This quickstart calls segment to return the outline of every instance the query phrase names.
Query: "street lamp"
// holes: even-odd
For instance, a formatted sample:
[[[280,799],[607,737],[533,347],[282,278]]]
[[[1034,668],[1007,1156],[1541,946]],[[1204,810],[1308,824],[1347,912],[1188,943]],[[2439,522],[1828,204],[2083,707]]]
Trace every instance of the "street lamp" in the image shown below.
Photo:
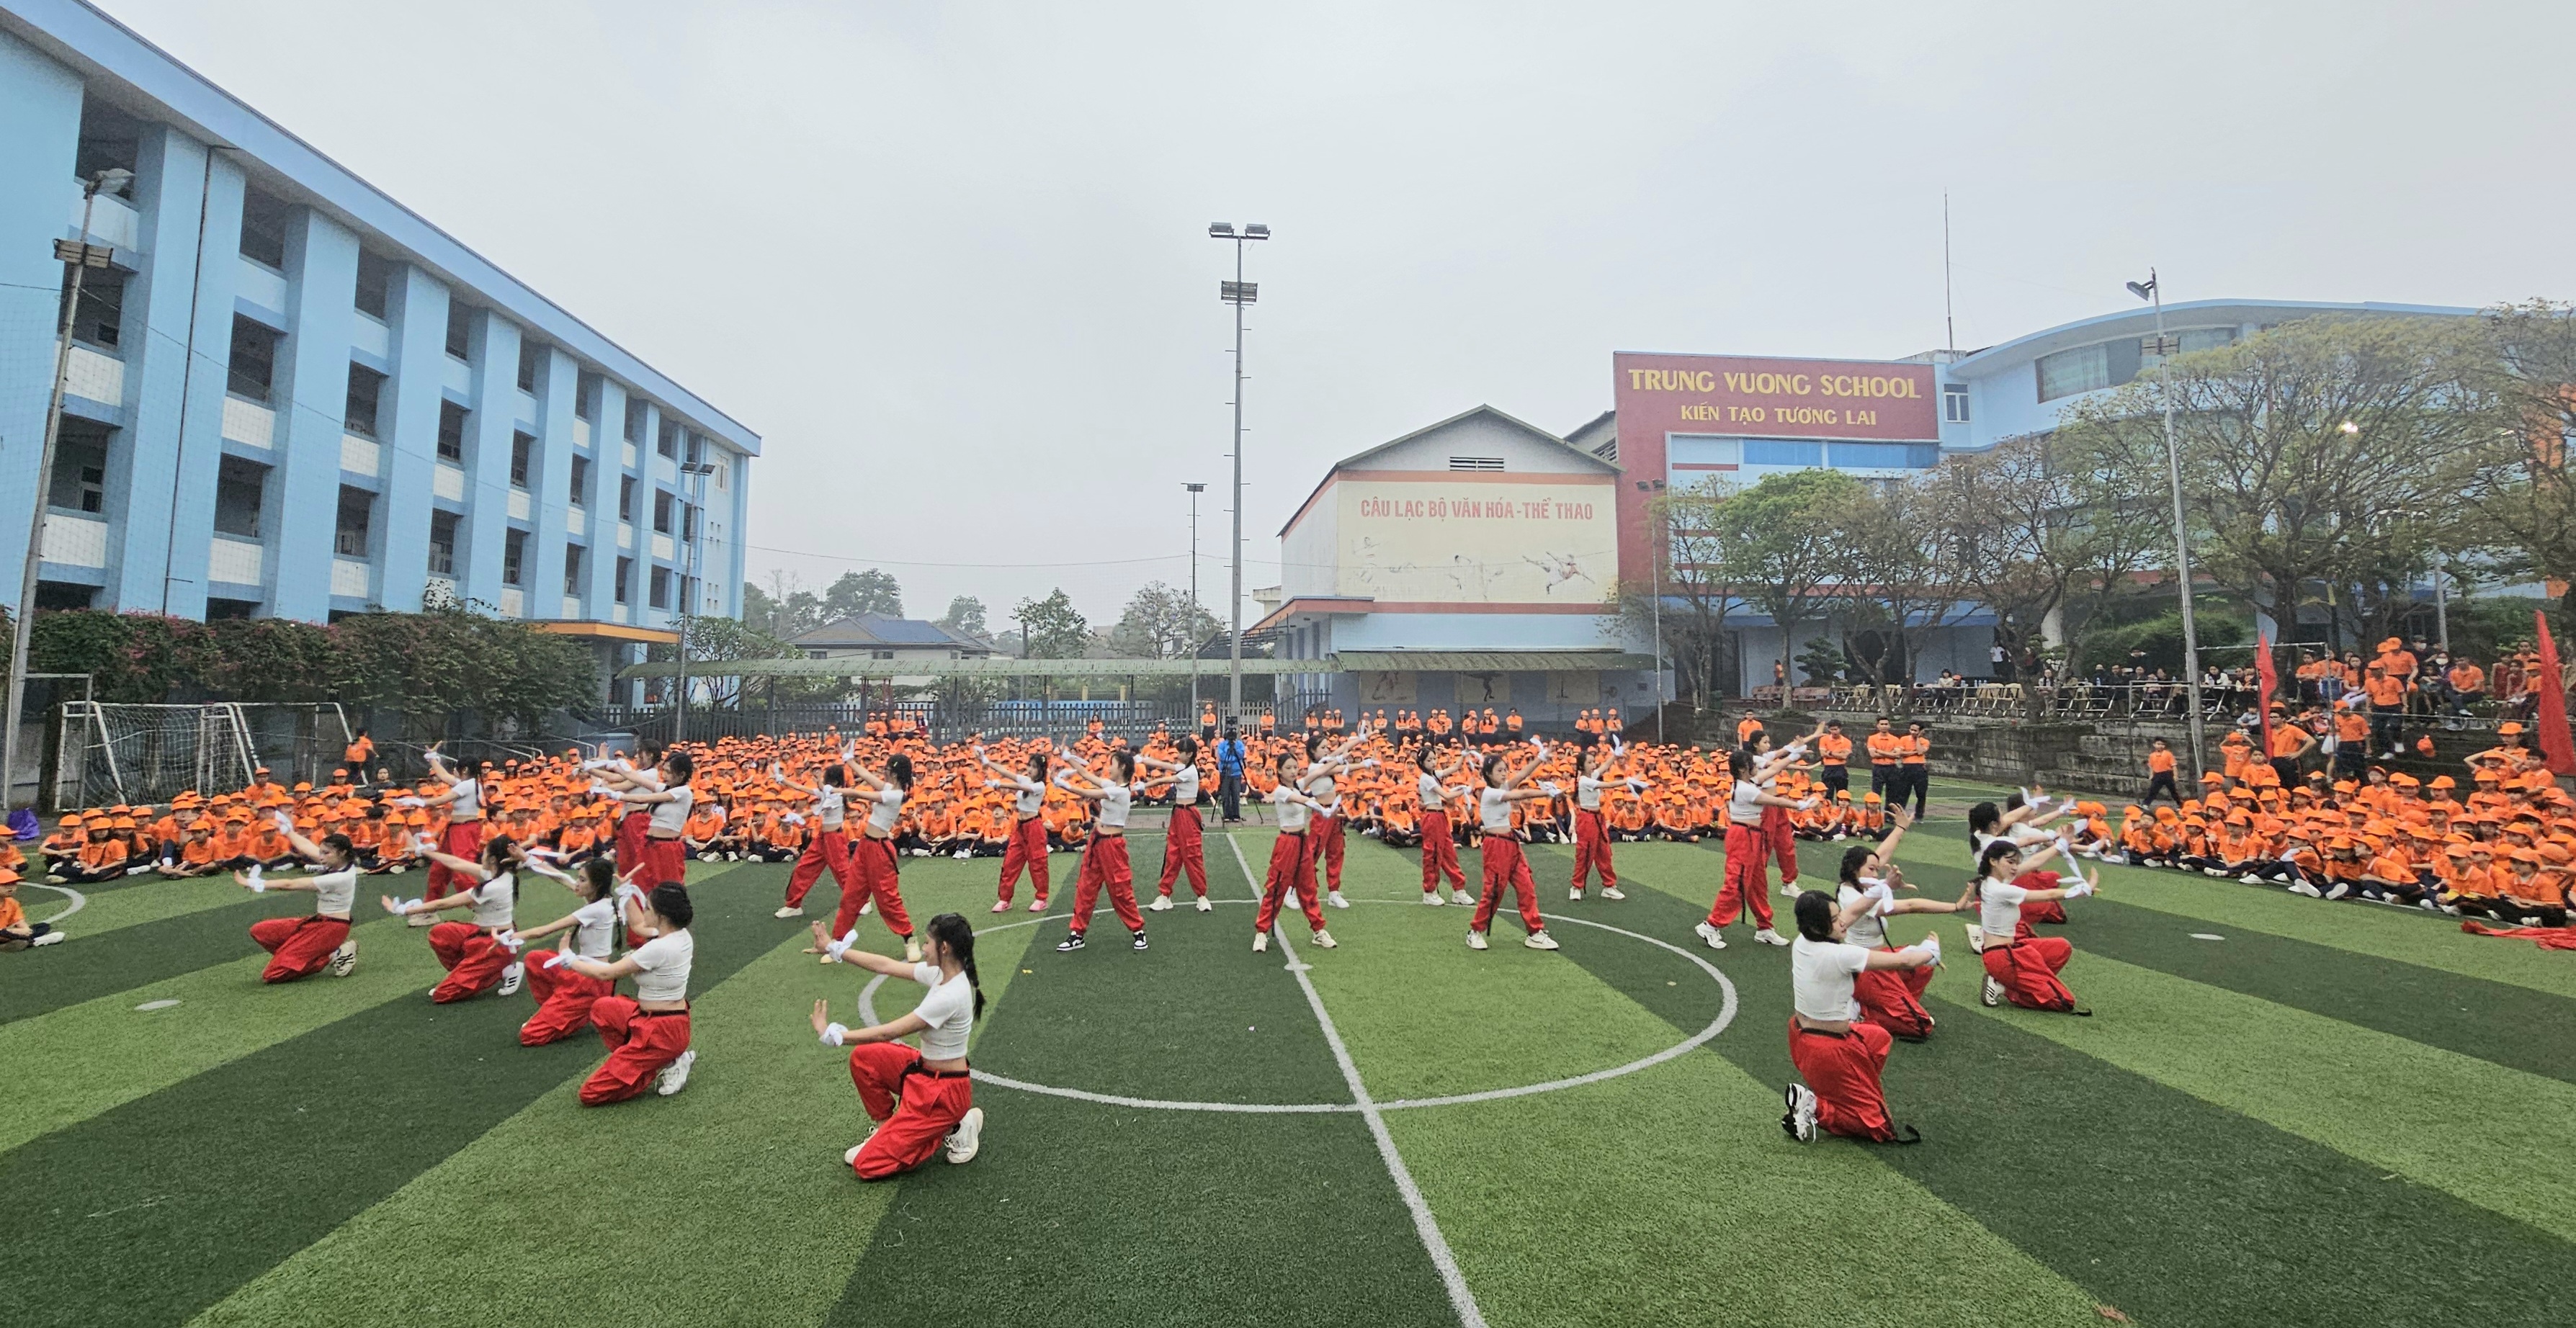
[[[1203,483],[1185,483],[1185,489],[1190,495],[1190,587],[1191,629],[1194,635],[1196,614],[1200,604],[1198,586],[1198,496],[1208,487]],[[1194,724],[1197,712],[1198,692],[1198,646],[1194,643],[1190,649],[1191,662],[1189,710]]]
[[[706,477],[714,473],[716,466],[713,462],[691,461],[679,466],[680,473],[695,480],[691,509],[696,529],[689,529],[686,521],[682,533],[686,536],[677,650],[677,682],[672,740],[673,747],[684,741],[688,710],[688,631],[693,598],[699,593],[697,572],[699,567],[698,549],[704,538],[706,521],[704,503]]]
[[[95,173],[84,184],[80,242],[54,241],[55,257],[70,266],[70,295],[64,307],[58,338],[57,357],[38,465],[33,473],[33,499],[21,588],[13,623],[13,646],[7,674],[5,712],[0,712],[0,808],[11,806],[15,797],[20,713],[23,707],[32,622],[41,570],[43,537],[51,479],[57,453],[72,339],[86,271],[109,267],[114,248],[89,243],[96,195],[121,189],[133,176],[130,171],[115,167]]]
[[[1257,284],[1243,281],[1245,243],[1270,239],[1270,229],[1266,224],[1250,223],[1237,230],[1232,223],[1218,222],[1209,226],[1209,237],[1233,242],[1236,250],[1236,279],[1221,282],[1220,300],[1235,307],[1232,480],[1232,541],[1229,651],[1230,667],[1229,717],[1239,723],[1242,706],[1242,678],[1241,607],[1243,595],[1243,525],[1242,521],[1243,471],[1243,310],[1257,299]]]
[[[2126,282],[2127,291],[2154,306],[2163,427],[2176,545],[2180,613],[2183,636],[2183,662],[2189,711],[2188,724],[2195,774],[2205,771],[2205,742],[2193,596],[2193,576],[2176,437],[2169,362],[2178,349],[2178,342],[2167,337],[2162,316],[2160,280],[2152,267],[2147,282]]]

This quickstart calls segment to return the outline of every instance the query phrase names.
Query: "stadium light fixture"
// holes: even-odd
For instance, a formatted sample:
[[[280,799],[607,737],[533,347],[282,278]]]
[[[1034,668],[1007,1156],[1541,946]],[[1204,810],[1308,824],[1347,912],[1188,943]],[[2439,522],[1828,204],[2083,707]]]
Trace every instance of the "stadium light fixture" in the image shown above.
[[[1210,225],[1208,234],[1213,238],[1234,239],[1236,235],[1235,227],[1230,223],[1224,222],[1217,222]]]
[[[1219,221],[1208,228],[1210,237],[1233,242],[1236,253],[1236,278],[1220,284],[1220,299],[1235,309],[1232,478],[1232,535],[1229,652],[1229,718],[1239,723],[1242,705],[1242,661],[1243,536],[1242,513],[1243,481],[1243,309],[1257,298],[1257,284],[1244,281],[1244,244],[1270,239],[1270,227],[1261,223],[1246,223],[1239,232],[1233,224]]]
[[[2170,365],[2176,344],[2167,340],[2162,312],[2160,279],[2151,266],[2149,279],[2124,283],[2128,292],[2154,306],[2159,381],[2177,561],[2178,601],[2183,637],[2183,661],[2188,709],[2188,724],[2195,775],[2206,771],[2206,746],[2192,585],[2193,574],[2175,427]]]

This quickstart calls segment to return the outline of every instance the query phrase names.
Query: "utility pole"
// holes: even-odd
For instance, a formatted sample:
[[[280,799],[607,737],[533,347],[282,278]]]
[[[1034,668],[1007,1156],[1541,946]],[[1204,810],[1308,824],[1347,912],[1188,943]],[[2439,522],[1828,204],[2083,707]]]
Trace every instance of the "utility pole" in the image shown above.
[[[1271,238],[1267,224],[1250,223],[1238,230],[1232,223],[1221,222],[1210,225],[1209,236],[1234,242],[1237,265],[1235,280],[1221,282],[1221,300],[1235,307],[1235,335],[1233,353],[1232,541],[1229,652],[1230,669],[1229,716],[1239,723],[1242,707],[1242,674],[1241,609],[1243,594],[1243,316],[1245,307],[1257,301],[1257,284],[1244,281],[1244,244]]]
[[[1206,488],[1205,483],[1184,483],[1190,498],[1190,604],[1193,636],[1195,627],[1195,618],[1200,609],[1198,582],[1198,510],[1199,496]],[[1200,648],[1194,643],[1190,649],[1191,662],[1189,711],[1192,723],[1196,723],[1198,711],[1198,674],[1197,661]]]
[[[2180,616],[2183,636],[2183,665],[2189,710],[2188,723],[2195,776],[2206,769],[2204,722],[2193,598],[2193,574],[2176,435],[2169,361],[2178,350],[2178,342],[2167,337],[2162,313],[2160,281],[2153,266],[2147,283],[2127,282],[2129,292],[2152,303],[2154,309],[2160,390],[2176,545]]]
[[[14,805],[21,712],[24,706],[32,623],[41,573],[43,540],[52,474],[56,460],[73,333],[87,269],[109,267],[114,249],[89,243],[96,195],[101,191],[121,188],[133,173],[120,168],[100,171],[85,182],[80,243],[55,241],[55,256],[71,266],[70,293],[61,317],[55,368],[38,464],[32,477],[33,499],[20,594],[13,620],[13,646],[7,676],[5,713],[0,713],[0,809]]]
[[[704,539],[706,518],[704,506],[705,478],[715,470],[714,463],[690,459],[681,465],[679,473],[694,480],[690,511],[696,528],[689,528],[690,521],[684,519],[682,535],[687,536],[678,631],[676,690],[672,745],[676,746],[685,740],[689,698],[689,627],[693,600],[698,593],[699,546]]]

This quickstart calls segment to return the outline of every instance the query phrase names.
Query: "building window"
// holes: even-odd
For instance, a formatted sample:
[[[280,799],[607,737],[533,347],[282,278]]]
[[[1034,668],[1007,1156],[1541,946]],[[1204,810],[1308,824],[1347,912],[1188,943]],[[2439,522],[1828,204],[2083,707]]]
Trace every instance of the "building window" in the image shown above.
[[[527,533],[513,528],[505,533],[502,573],[502,583],[513,587],[522,585],[522,573]]]
[[[643,440],[647,425],[649,403],[638,397],[629,396],[626,401],[623,436],[626,441],[640,444]]]
[[[584,548],[579,545],[566,545],[563,594],[577,598],[583,594],[582,573]]]
[[[633,558],[621,556],[616,561],[613,588],[614,599],[617,604],[623,605],[630,603],[632,578]]]
[[[234,395],[264,404],[270,402],[279,334],[268,327],[236,313],[233,322],[227,385],[227,390]]]
[[[1945,384],[1942,390],[1943,418],[1946,423],[1970,423],[1970,404],[1968,387],[1960,384]]]
[[[2237,338],[2237,330],[2233,327],[2183,329],[2171,335],[2171,340],[2177,343],[2177,353],[2186,354],[2233,345]],[[2149,372],[2160,366],[2162,357],[2157,353],[2155,339],[2150,337],[2139,341],[2140,372]]]
[[[1824,465],[1822,444],[1816,442],[1746,439],[1742,445],[1742,464],[1749,466],[1765,466],[1815,468]]]
[[[432,511],[428,555],[428,572],[437,576],[453,576],[455,572],[456,537],[460,519],[457,514],[441,511]]]
[[[680,506],[680,537],[683,543],[694,543],[698,538],[698,519],[700,510],[696,505],[684,502]]]
[[[1449,458],[1448,466],[1451,471],[1478,471],[1499,472],[1505,470],[1505,460],[1500,457],[1466,456],[1453,456]]]
[[[216,532],[252,540],[261,539],[261,513],[268,467],[236,457],[227,456],[220,459],[216,493],[214,528]]]
[[[657,490],[654,495],[653,528],[657,534],[671,534],[673,530],[673,519],[674,497],[668,490]]]
[[[364,490],[344,485],[340,491],[335,539],[335,554],[344,558],[364,559],[369,556],[369,541],[374,495]]]
[[[458,360],[470,360],[471,332],[474,309],[451,297],[448,309],[444,348],[447,355]]]
[[[358,258],[354,308],[381,321],[388,318],[389,294],[398,269],[394,262],[362,250]]]
[[[575,453],[570,459],[570,489],[568,500],[573,507],[586,507],[586,495],[589,484],[590,459]]]
[[[73,336],[76,341],[101,349],[114,350],[121,345],[121,324],[124,287],[122,274],[114,268],[86,273],[82,284],[79,303],[73,318]],[[68,301],[71,272],[67,267],[64,276],[64,299]]]
[[[715,488],[719,491],[724,491],[728,488],[730,469],[730,458],[719,457],[715,461],[712,477]]]
[[[678,442],[680,431],[679,426],[672,420],[666,418],[661,421],[658,432],[656,449],[658,454],[665,458],[677,458],[679,447]]]
[[[622,522],[630,522],[634,520],[637,482],[636,476],[627,475],[620,478],[620,493],[618,505],[618,519]]]
[[[670,569],[657,566],[651,569],[648,598],[648,607],[655,609],[668,609],[670,601]]]
[[[523,337],[519,347],[517,378],[517,386],[520,391],[535,393],[539,368],[545,351],[541,344]]]
[[[523,432],[514,432],[510,471],[510,482],[513,487],[523,490],[529,488],[529,479],[534,460],[537,438]]]
[[[353,361],[349,368],[347,396],[344,412],[344,431],[370,439],[378,437],[379,417],[382,388],[388,377]]]
[[[253,186],[245,189],[239,251],[241,255],[280,271],[284,270],[286,238],[291,212],[289,204]]]
[[[2044,402],[2112,386],[2107,344],[2096,344],[2040,357],[2036,362],[2038,401]]]
[[[439,460],[461,465],[464,458],[464,442],[469,411],[456,403],[442,401],[436,451]]]
[[[599,416],[600,399],[604,389],[604,380],[600,375],[584,371],[577,376],[575,408],[577,417],[596,424]]]
[[[891,660],[895,658],[895,654],[892,650],[884,649],[870,651],[870,658],[874,660]]]
[[[104,514],[105,439],[76,438],[69,432],[74,421],[66,420],[64,433],[58,440],[48,504],[52,509],[89,514]]]

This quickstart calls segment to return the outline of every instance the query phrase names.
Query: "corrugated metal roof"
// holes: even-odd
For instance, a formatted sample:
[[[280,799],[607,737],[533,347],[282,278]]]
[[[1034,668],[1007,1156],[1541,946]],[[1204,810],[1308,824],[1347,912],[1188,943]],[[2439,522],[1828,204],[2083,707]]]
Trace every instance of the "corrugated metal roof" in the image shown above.
[[[1488,652],[1398,651],[1390,652],[1341,652],[1334,659],[1342,672],[1441,672],[1473,674],[1578,671],[1644,671],[1656,668],[1654,656],[1613,651],[1500,651]]]

